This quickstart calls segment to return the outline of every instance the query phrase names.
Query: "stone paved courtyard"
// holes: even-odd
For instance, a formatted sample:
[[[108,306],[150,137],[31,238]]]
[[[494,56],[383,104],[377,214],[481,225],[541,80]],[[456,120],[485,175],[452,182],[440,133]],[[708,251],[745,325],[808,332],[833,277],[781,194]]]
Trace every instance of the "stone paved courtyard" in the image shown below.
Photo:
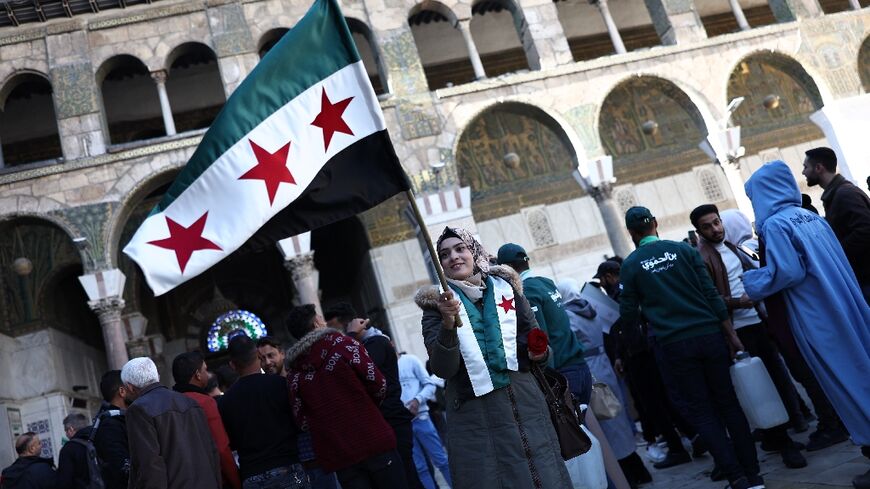
[[[779,454],[759,451],[762,473],[768,489],[829,489],[833,488],[852,489],[851,481],[854,476],[870,469],[870,463],[860,452],[860,448],[848,441],[823,450],[814,452],[803,452],[808,462],[808,466],[802,469],[788,469],[783,466]],[[654,483],[641,486],[646,489],[721,489],[727,486],[727,482],[712,482],[708,477],[713,465],[712,457],[708,454],[690,463],[662,470],[652,469],[644,448],[640,448],[639,452],[644,458],[654,477]],[[793,439],[806,443],[809,434],[814,428],[802,434],[791,433]]]

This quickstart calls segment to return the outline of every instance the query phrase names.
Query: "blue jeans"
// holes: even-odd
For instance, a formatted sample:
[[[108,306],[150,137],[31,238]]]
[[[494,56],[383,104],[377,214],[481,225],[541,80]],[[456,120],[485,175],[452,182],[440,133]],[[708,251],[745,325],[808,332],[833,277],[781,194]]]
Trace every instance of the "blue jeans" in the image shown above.
[[[242,484],[242,489],[310,489],[308,478],[303,467],[299,464],[295,464],[290,466],[275,468],[265,472],[250,477],[244,480]]]
[[[430,470],[426,459],[427,455],[433,464],[442,474],[448,484],[452,487],[452,483],[447,456],[435,427],[427,413],[421,413],[412,423],[414,436],[413,457],[415,466],[421,481],[425,489],[439,489]]]
[[[305,469],[308,476],[311,487],[311,489],[339,489],[337,477],[335,473],[325,473],[322,468],[314,467]]]
[[[591,373],[588,366],[585,361],[581,364],[577,365],[573,365],[559,369],[559,372],[567,378],[569,390],[573,395],[578,404],[588,404],[591,398],[592,386],[592,380]]]
[[[759,475],[759,467],[755,445],[747,421],[739,404],[731,381],[729,369],[731,362],[724,336],[720,332],[677,341],[672,343],[655,345],[656,351],[665,382],[671,382],[673,389],[677,392],[683,413],[687,420],[696,430],[708,447],[715,461],[732,484],[744,477],[753,478]]]

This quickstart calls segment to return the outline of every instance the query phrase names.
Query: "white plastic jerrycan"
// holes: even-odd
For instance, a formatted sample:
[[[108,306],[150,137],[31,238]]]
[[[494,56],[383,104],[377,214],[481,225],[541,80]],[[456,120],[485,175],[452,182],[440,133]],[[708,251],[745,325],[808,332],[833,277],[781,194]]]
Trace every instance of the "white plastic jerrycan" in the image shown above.
[[[774,427],[787,422],[789,418],[781,399],[761,359],[757,357],[752,357],[746,352],[737,352],[735,364],[730,367],[730,375],[740,404],[750,423],[758,428],[765,429]]]

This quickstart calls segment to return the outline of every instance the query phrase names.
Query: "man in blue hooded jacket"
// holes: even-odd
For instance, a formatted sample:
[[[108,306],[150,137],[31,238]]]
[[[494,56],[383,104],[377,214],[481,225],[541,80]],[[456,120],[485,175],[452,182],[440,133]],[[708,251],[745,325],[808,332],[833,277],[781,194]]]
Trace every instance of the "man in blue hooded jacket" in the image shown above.
[[[760,300],[779,291],[783,292],[793,333],[800,350],[856,444],[861,445],[864,455],[870,457],[870,335],[870,308],[865,301],[853,270],[829,224],[823,218],[801,208],[801,196],[793,173],[783,161],[775,161],[766,164],[753,174],[744,187],[751,201],[756,218],[756,229],[766,251],[767,266],[745,272],[743,279],[746,293],[754,301]],[[857,489],[870,488],[870,471],[854,479],[853,484]]]

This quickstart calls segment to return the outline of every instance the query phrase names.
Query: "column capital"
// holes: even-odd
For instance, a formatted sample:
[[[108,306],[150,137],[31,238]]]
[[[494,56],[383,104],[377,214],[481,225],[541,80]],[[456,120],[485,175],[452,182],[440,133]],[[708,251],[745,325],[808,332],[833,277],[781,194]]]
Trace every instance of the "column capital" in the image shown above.
[[[309,251],[297,255],[284,261],[285,268],[289,271],[294,282],[302,280],[312,276],[316,271],[314,260],[314,251]]]
[[[591,186],[587,189],[589,194],[597,203],[601,203],[607,200],[612,198],[613,191],[613,187],[611,183],[607,182],[603,182],[597,186]]]
[[[119,319],[121,312],[125,306],[125,301],[120,297],[107,297],[96,300],[88,301],[89,306],[99,317],[117,314]]]
[[[151,78],[158,84],[165,84],[168,74],[166,70],[157,70],[150,73]]]

